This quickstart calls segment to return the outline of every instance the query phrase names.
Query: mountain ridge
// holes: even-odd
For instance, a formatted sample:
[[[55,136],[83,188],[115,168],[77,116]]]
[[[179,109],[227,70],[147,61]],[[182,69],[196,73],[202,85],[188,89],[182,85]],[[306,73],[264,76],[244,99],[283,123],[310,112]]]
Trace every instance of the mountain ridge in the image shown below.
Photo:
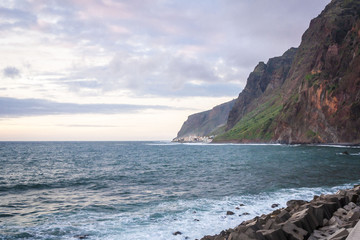
[[[267,63],[260,62],[249,76],[245,88],[239,95],[229,113],[226,124],[215,138],[213,142],[231,142],[246,143],[250,142],[283,143],[360,143],[360,0],[332,0],[319,15],[311,21],[309,27],[305,32],[298,48],[291,48],[280,57],[270,58]]]

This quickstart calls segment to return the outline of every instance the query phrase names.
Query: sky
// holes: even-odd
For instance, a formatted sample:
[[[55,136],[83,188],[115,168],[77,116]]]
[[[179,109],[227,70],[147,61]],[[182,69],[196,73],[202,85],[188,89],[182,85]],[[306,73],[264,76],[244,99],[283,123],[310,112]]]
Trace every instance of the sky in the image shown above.
[[[321,12],[331,0],[111,0],[0,0],[0,141],[89,141],[168,140],[174,138],[188,115],[210,109],[214,106],[236,98],[244,87],[249,74],[260,61],[266,62],[269,58],[282,55],[289,47],[297,47],[311,20]]]

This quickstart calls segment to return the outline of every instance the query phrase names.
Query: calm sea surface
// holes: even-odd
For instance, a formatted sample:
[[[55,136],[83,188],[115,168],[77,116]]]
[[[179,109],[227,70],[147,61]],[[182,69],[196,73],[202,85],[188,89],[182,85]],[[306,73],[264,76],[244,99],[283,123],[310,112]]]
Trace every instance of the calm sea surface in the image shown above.
[[[244,220],[272,211],[271,204],[278,203],[284,208],[288,199],[311,199],[314,194],[328,193],[360,183],[360,147],[263,145],[201,144],[179,144],[164,142],[0,142],[0,239],[77,239],[84,236],[88,239],[161,239],[191,239],[200,238],[204,235],[215,234],[224,229],[236,226]],[[235,212],[233,216],[225,216],[228,210]],[[183,235],[172,235],[179,230]],[[245,204],[239,210],[235,209],[241,204]],[[350,155],[343,154],[346,150]],[[251,215],[241,215],[246,212]]]

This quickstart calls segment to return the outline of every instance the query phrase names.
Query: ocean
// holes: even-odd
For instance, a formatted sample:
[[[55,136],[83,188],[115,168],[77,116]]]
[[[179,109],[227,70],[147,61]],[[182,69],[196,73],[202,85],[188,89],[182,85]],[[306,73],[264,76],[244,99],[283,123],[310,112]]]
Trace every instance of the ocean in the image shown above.
[[[0,142],[0,239],[129,239],[133,240],[142,239],[166,240],[171,239],[199,239],[203,236],[216,234],[225,229],[237,226],[243,221],[274,210],[270,205],[277,204],[281,207],[285,207],[288,200],[295,199],[311,200],[314,195],[332,193],[342,188],[348,188],[360,183],[360,147],[329,146],[238,144],[184,144],[165,142]],[[226,215],[226,211],[233,211],[235,215]],[[174,236],[175,231],[182,233]]]

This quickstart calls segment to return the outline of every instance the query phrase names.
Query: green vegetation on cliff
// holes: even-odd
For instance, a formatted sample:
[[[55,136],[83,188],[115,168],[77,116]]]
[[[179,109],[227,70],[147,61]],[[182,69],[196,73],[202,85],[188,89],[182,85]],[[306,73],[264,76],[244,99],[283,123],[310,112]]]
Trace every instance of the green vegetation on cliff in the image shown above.
[[[253,142],[270,141],[273,137],[273,131],[276,126],[275,125],[276,121],[274,121],[277,117],[282,109],[282,105],[280,100],[280,96],[276,96],[275,98],[271,99],[264,103],[259,105],[256,109],[248,113],[231,129],[223,134],[220,135],[215,138],[214,141],[233,141],[240,142],[255,141]]]

